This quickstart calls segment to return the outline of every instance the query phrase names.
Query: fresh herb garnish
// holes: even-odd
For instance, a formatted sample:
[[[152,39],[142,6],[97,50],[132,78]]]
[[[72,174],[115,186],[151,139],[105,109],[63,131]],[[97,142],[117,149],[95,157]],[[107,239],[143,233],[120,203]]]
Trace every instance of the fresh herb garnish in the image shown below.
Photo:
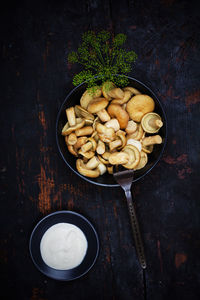
[[[73,63],[77,63],[83,66],[83,70],[74,76],[73,80],[73,84],[76,86],[80,84],[86,80],[88,88],[93,87],[100,81],[102,82],[111,81],[117,85],[122,87],[128,84],[128,80],[125,75],[127,75],[131,70],[131,64],[135,62],[137,58],[137,54],[133,51],[127,51],[122,47],[127,39],[126,35],[121,33],[116,35],[112,38],[110,33],[106,31],[102,31],[97,34],[92,31],[88,31],[82,35],[82,42],[77,51],[71,52],[68,56],[68,62]]]

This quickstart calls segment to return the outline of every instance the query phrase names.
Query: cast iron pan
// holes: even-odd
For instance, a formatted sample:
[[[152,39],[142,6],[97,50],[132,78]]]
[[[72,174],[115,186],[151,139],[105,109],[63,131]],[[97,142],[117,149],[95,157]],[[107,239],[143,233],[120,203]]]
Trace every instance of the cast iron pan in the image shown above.
[[[97,178],[88,178],[80,174],[76,169],[76,159],[68,150],[64,138],[61,134],[62,129],[67,121],[66,114],[65,112],[66,108],[80,104],[80,99],[82,95],[86,88],[86,84],[82,83],[71,91],[67,96],[64,101],[58,113],[56,125],[56,139],[59,151],[64,161],[69,168],[79,176],[89,182],[95,184],[102,186],[111,187],[115,187],[119,186],[115,181],[112,175],[107,173]],[[163,120],[164,126],[160,129],[158,134],[163,138],[163,143],[159,145],[155,145],[152,153],[148,155],[148,162],[145,167],[141,169],[134,172],[134,177],[133,182],[137,181],[150,172],[160,159],[164,150],[167,138],[167,122],[165,113],[162,105],[152,90],[144,84],[136,79],[128,77],[129,81],[129,85],[139,90],[142,94],[146,94],[153,98],[155,102],[155,112],[159,114]]]

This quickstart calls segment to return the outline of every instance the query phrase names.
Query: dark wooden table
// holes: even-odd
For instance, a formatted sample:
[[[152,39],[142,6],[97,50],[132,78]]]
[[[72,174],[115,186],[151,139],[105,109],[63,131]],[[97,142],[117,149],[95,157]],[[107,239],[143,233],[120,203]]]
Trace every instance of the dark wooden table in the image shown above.
[[[136,256],[124,194],[120,188],[104,188],[93,185],[79,178],[66,166],[58,152],[55,136],[55,126],[57,113],[66,95],[72,88],[72,77],[79,69],[68,64],[66,60],[67,54],[78,46],[82,33],[90,29],[98,30],[106,29],[116,33],[124,32],[128,36],[127,47],[135,50],[139,57],[130,75],[146,83],[157,95],[165,108],[168,120],[168,141],[164,155],[158,164],[148,175],[134,185],[132,190],[144,240],[148,267],[146,273],[146,298],[150,300],[165,299],[174,299],[189,300],[200,299],[199,282],[200,284],[199,261],[200,244],[199,233],[200,225],[199,221],[200,147],[199,121],[200,111],[199,19],[198,1],[155,0],[151,1],[106,1],[94,0],[82,1],[23,1],[9,2],[1,8],[1,72],[1,184],[1,282],[5,291],[1,290],[1,299],[59,300],[68,299],[144,299],[144,278]],[[62,209],[73,210],[84,215],[94,224],[100,239],[100,253],[95,266],[82,278],[72,282],[58,282],[48,278],[39,272],[32,263],[29,253],[28,245],[31,232],[38,221],[47,214]]]

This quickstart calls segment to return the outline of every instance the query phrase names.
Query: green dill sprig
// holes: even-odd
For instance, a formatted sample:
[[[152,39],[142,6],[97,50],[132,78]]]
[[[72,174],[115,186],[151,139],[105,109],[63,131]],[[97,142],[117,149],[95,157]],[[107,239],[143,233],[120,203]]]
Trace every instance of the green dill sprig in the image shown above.
[[[137,58],[137,54],[133,51],[128,51],[122,47],[126,41],[126,35],[121,33],[120,33],[113,37],[111,36],[110,32],[104,31],[104,30],[96,34],[94,31],[85,32],[82,36],[82,42],[76,51],[72,51],[68,56],[68,62],[72,63],[77,63],[83,66],[83,70],[75,75],[73,79],[73,84],[77,86],[86,80],[88,88],[95,86],[99,81],[101,82],[112,81],[118,86],[122,87],[128,84],[128,80],[126,76],[131,70],[131,64],[135,62]]]

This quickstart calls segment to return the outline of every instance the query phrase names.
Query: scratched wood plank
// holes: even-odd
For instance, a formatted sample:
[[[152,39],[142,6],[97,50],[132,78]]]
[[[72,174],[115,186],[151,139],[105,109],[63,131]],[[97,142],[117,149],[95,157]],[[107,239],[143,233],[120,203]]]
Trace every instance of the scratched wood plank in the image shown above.
[[[96,187],[80,179],[67,168],[58,153],[55,138],[55,125],[57,112],[68,91],[72,88],[71,78],[77,69],[66,63],[67,53],[77,47],[82,32],[89,29],[107,29],[128,34],[127,47],[133,48],[140,55],[132,75],[150,85],[160,98],[165,108],[169,122],[169,139],[164,156],[152,172],[142,180],[134,185],[133,190],[137,212],[143,234],[148,266],[146,277],[147,281],[147,299],[199,299],[199,293],[199,219],[198,189],[199,179],[199,132],[196,124],[199,118],[199,83],[198,54],[199,44],[197,26],[198,11],[192,2],[171,0],[153,1],[111,1],[89,0],[84,2],[74,1],[69,4],[63,1],[59,3],[42,1],[36,5],[32,2],[2,9],[2,64],[3,76],[1,121],[2,137],[1,176],[3,191],[1,195],[3,205],[1,222],[2,234],[1,248],[2,266],[2,275],[5,285],[7,299],[12,299],[13,295],[19,299],[65,299],[67,294],[68,299],[143,299],[143,278],[136,256],[123,192],[118,188],[113,190]],[[28,242],[31,231],[39,219],[49,213],[61,209],[70,209],[84,214],[96,226],[101,242],[100,254],[95,266],[86,276],[75,282],[67,283],[57,282],[45,277],[36,270],[30,259],[28,251]]]

